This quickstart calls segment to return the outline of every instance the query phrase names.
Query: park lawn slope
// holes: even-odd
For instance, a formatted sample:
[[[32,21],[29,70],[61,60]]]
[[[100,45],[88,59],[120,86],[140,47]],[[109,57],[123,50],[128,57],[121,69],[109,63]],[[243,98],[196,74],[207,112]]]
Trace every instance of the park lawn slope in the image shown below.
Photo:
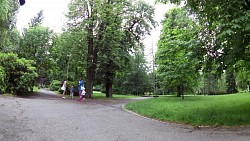
[[[241,93],[237,94],[214,96],[187,96],[183,99],[173,96],[164,96],[157,98],[149,99],[141,101],[132,102],[126,105],[125,108],[132,111],[144,116],[165,121],[195,125],[196,126],[206,125],[215,126],[222,125],[227,126],[250,125],[250,93]]]

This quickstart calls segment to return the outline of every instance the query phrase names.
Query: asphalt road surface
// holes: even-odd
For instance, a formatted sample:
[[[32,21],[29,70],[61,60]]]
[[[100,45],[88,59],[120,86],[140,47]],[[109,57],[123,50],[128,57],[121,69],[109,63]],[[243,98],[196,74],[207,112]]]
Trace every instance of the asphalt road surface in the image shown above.
[[[129,113],[122,109],[122,105],[133,100],[88,100],[81,102],[69,99],[62,99],[61,96],[47,90],[43,89],[35,96],[23,98],[17,97],[6,97],[0,95],[0,141],[250,141],[250,127],[220,128],[195,128],[191,126],[168,123],[165,123],[142,117]]]

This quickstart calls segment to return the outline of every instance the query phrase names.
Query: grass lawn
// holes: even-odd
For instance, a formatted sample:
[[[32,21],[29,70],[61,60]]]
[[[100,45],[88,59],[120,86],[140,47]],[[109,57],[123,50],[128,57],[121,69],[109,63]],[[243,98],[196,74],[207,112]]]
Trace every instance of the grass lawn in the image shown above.
[[[101,93],[101,92],[94,91],[93,94],[93,99],[102,100],[118,99],[125,99],[134,98],[138,96],[131,95],[127,95],[113,94],[113,97],[111,98],[107,98],[105,93]],[[78,99],[80,97],[78,96],[74,96],[74,99]],[[61,94],[57,91],[54,91],[59,94]],[[69,97],[71,96],[67,95],[68,98],[71,98]]]
[[[113,94],[113,97],[111,98],[107,98],[105,93],[98,92],[94,91],[93,94],[93,99],[125,99],[134,98],[138,96],[129,95],[125,95]]]
[[[125,108],[129,110],[133,111],[141,115],[148,117],[165,121],[195,125],[195,126],[200,125],[213,125],[211,126],[218,125],[232,126],[243,125],[250,125],[250,93],[240,93],[238,94],[225,95],[215,96],[186,96],[184,100],[180,98],[173,96],[162,96],[162,97],[133,102],[126,105]]]

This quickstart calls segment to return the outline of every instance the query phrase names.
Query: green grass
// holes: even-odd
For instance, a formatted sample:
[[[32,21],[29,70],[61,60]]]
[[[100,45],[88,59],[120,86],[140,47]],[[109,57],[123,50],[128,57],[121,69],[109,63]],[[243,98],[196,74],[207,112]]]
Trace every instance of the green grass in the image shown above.
[[[237,94],[218,96],[186,96],[184,100],[173,96],[167,96],[151,99],[140,101],[133,102],[126,105],[125,108],[129,110],[133,111],[141,115],[165,121],[195,125],[195,126],[200,125],[209,125],[213,126],[218,125],[230,126],[245,125],[250,125],[250,93],[241,93]]]
[[[111,98],[107,98],[105,93],[101,93],[101,92],[94,91],[93,94],[93,99],[99,100],[103,100],[118,99],[124,99],[135,98],[138,96],[128,95],[123,95],[117,94],[113,94],[113,97]],[[78,96],[74,96],[74,99],[78,99],[80,97]],[[59,94],[61,94],[57,91],[53,91],[55,92]],[[69,97],[71,96],[67,95],[68,98],[71,98]]]
[[[102,100],[107,99],[125,99],[134,98],[138,96],[128,95],[123,95],[117,94],[113,94],[113,97],[111,98],[107,98],[105,93],[102,93],[94,91],[93,94],[93,99],[104,99]]]

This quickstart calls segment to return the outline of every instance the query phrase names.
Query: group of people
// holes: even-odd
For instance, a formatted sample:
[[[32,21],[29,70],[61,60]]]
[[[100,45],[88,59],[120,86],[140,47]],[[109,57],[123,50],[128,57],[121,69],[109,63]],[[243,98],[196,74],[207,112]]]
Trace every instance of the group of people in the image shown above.
[[[82,77],[80,77],[78,89],[79,95],[79,97],[78,101],[83,101],[85,98],[85,94],[86,94],[84,86],[84,81]],[[67,94],[66,93],[67,83],[68,80],[66,80],[68,79],[64,80],[62,85],[61,90],[63,90],[63,95]],[[73,100],[74,93],[75,91],[74,86],[71,86],[70,91],[70,95]],[[64,98],[66,97],[61,97]]]

